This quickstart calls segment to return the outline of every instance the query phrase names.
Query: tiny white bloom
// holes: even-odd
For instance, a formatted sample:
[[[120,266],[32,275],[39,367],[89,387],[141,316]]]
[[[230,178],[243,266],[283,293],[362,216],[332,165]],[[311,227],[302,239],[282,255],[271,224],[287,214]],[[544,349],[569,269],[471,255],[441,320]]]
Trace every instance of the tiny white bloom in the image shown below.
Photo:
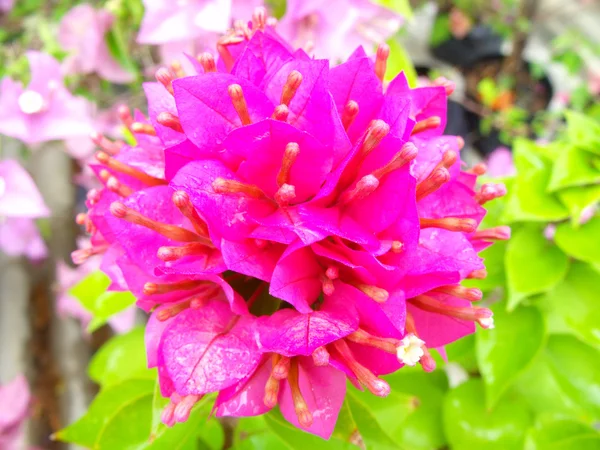
[[[28,114],[33,114],[41,112],[44,108],[45,104],[44,100],[41,94],[35,91],[31,90],[26,90],[20,95],[18,99],[18,103],[19,107],[23,113]]]
[[[494,327],[494,321],[493,317],[490,317],[486,318],[482,318],[478,320],[478,322],[482,328],[487,329],[493,329]]]
[[[397,357],[399,361],[409,366],[415,366],[424,354],[423,346],[424,342],[412,333],[405,336],[400,342],[400,344],[397,348]]]

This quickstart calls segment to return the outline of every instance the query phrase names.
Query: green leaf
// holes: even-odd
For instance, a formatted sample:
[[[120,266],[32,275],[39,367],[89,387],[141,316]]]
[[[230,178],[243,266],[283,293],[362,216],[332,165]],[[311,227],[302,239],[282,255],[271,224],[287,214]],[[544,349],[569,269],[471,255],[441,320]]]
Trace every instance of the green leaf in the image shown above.
[[[373,449],[382,450],[391,449],[396,450],[402,448],[393,441],[387,433],[389,430],[382,429],[368,405],[367,405],[358,398],[355,391],[349,391],[346,398],[347,406],[350,412],[360,434],[367,449]]]
[[[502,308],[498,308],[494,317],[496,324],[495,328],[476,333],[476,352],[478,364],[484,381],[486,394],[486,404],[489,409],[493,408],[501,397],[516,379],[532,362],[543,347],[546,335],[546,331],[543,318],[538,309],[533,307],[521,307],[509,314]]]
[[[568,146],[560,153],[553,166],[552,173],[548,188],[549,192],[554,192],[562,188],[587,185],[596,183],[600,181],[600,171],[594,167],[592,163],[598,157],[579,147],[576,141],[572,145]]]
[[[498,96],[499,92],[495,82],[492,78],[484,78],[478,83],[477,87],[477,91],[481,98],[482,103],[487,106],[491,106],[494,102]]]
[[[525,450],[600,450],[600,433],[595,429],[584,423],[569,418],[551,417],[543,417],[528,433]]]
[[[385,7],[390,9],[400,15],[405,19],[412,19],[413,15],[412,9],[409,0],[376,0],[376,4],[377,3]]]
[[[434,449],[441,448],[447,444],[446,437],[443,430],[442,407],[444,396],[448,388],[448,383],[444,372],[440,370],[433,373],[424,373],[420,367],[412,369],[405,367],[400,371],[385,377],[392,389],[392,393],[399,392],[413,396],[416,400],[411,406],[413,412],[401,422],[399,417],[396,426],[384,425],[384,429],[389,430],[388,434],[398,443],[406,449],[417,450]]]
[[[517,397],[508,396],[493,410],[487,410],[484,406],[484,386],[481,380],[472,379],[451,390],[446,397],[443,408],[444,426],[450,447],[454,450],[471,450],[475,449],[496,450],[522,450],[525,433],[532,420],[531,415],[526,403]]]
[[[332,449],[341,450],[356,450],[355,446],[347,442],[344,442],[335,438],[331,438],[328,442],[319,437],[300,430],[288,423],[283,417],[278,409],[274,409],[264,416],[265,422],[269,429],[277,435],[285,444],[289,449],[298,450],[303,450],[307,449],[316,450],[328,450]]]
[[[562,189],[557,194],[560,200],[569,210],[571,217],[571,223],[574,228],[578,228],[580,224],[581,215],[586,207],[587,208],[597,204],[600,202],[600,185],[596,185],[594,186],[584,186]]]
[[[447,41],[453,37],[450,30],[450,23],[448,14],[441,14],[437,16],[433,25],[430,37],[430,44],[432,47],[436,47]]]
[[[144,342],[144,327],[138,327],[127,333],[111,338],[93,357],[88,368],[88,372],[91,379],[102,386],[119,383],[130,378],[146,378],[154,380],[156,376],[155,371],[147,369],[146,356]]]
[[[585,415],[582,410],[562,389],[558,383],[547,356],[544,351],[533,363],[516,381],[514,385],[515,389],[529,405],[532,410],[537,414],[561,414],[584,419]]]
[[[389,81],[396,77],[399,73],[403,71],[406,77],[408,82],[411,87],[416,87],[417,79],[417,73],[410,57],[400,42],[394,39],[390,39],[387,43],[390,48],[390,54],[387,65],[385,80]]]
[[[518,221],[536,221],[541,222],[556,221],[566,219],[569,215],[568,211],[558,199],[556,195],[546,191],[551,177],[552,161],[547,154],[552,149],[539,147],[533,142],[523,139],[516,139],[513,150],[514,160],[518,175],[515,179],[508,194],[504,213],[503,222]]]
[[[567,122],[567,127],[566,131],[569,141],[575,143],[586,150],[600,155],[600,123],[592,119],[581,113],[573,111],[566,111],[565,114]]]
[[[120,65],[127,71],[137,75],[138,72],[135,64],[129,55],[129,51],[126,44],[126,40],[123,34],[123,32],[119,23],[116,23],[105,35],[105,40],[111,54]]]
[[[283,448],[289,448],[276,434],[271,432],[265,421],[264,415],[263,416],[247,417],[240,419],[234,431],[234,441],[233,450],[279,450]]]
[[[508,244],[505,259],[508,289],[509,289],[508,309],[512,310],[524,299],[529,296],[547,291],[560,282],[564,277],[568,269],[569,261],[567,255],[543,236],[542,227],[534,225],[528,225],[516,230]]]
[[[88,276],[71,289],[70,293],[79,300],[83,307],[92,313],[93,317],[88,327],[88,331],[92,332],[104,325],[110,317],[132,305],[135,303],[135,298],[131,292],[107,292],[106,290],[110,284],[110,279],[100,271],[96,271]]]
[[[564,281],[559,284],[537,302],[545,313],[552,328],[558,330],[572,334],[589,344],[600,349],[600,308],[598,308],[598,286],[600,286],[600,274],[591,266],[577,261],[571,267]]]
[[[557,380],[563,391],[589,413],[593,419],[598,420],[600,416],[600,372],[597,367],[600,360],[600,352],[581,342],[574,337],[566,335],[556,335],[550,337],[547,347],[547,352]]]
[[[101,390],[90,406],[86,414],[80,419],[66,428],[56,433],[55,437],[61,441],[68,442],[94,449],[128,448],[141,445],[148,441],[152,410],[151,406],[154,381],[142,379],[131,379],[121,383],[113,385]],[[114,446],[103,446],[107,443]]]
[[[557,227],[554,239],[556,243],[564,252],[577,259],[596,264],[600,263],[600,217],[596,216],[578,228],[574,228],[570,223],[565,223],[561,224]]]

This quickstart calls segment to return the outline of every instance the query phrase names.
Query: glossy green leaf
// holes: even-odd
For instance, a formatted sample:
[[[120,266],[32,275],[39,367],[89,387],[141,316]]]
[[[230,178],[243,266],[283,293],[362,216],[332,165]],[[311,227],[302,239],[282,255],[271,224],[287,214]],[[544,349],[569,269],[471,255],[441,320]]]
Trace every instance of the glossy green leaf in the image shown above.
[[[153,381],[142,379],[132,379],[113,385],[101,390],[90,406],[86,414],[80,419],[66,428],[56,433],[55,437],[59,440],[76,444],[93,449],[101,449],[128,448],[132,446],[138,446],[148,442],[152,410],[152,396],[154,385]],[[103,446],[107,442],[114,446]],[[111,433],[110,437],[106,433]]]
[[[554,239],[556,243],[564,252],[577,259],[591,263],[600,263],[600,216],[596,216],[586,223],[577,228],[568,223],[564,223],[557,226],[556,232]]]
[[[570,141],[575,143],[588,151],[595,153],[600,155],[600,124],[596,121],[588,117],[581,113],[573,111],[566,111],[565,115],[567,122],[567,135]]]
[[[534,225],[529,225],[516,230],[508,244],[505,259],[507,282],[509,292],[508,309],[512,310],[525,298],[534,294],[545,292],[553,287],[563,279],[568,269],[569,263],[568,257],[555,245],[544,237],[542,227]]]
[[[572,264],[570,269],[564,281],[559,284],[536,303],[543,309],[549,322],[551,329],[575,335],[587,343],[600,349],[600,309],[598,305],[598,286],[600,286],[600,274],[592,266],[579,262]]]
[[[598,420],[600,416],[600,371],[597,364],[600,360],[600,352],[581,342],[573,336],[563,335],[554,335],[548,340],[547,353],[558,382],[564,392],[589,413],[593,419]]]
[[[596,169],[592,164],[593,160],[599,157],[582,149],[575,142],[574,145],[566,146],[554,162],[552,173],[548,188],[551,192],[568,187],[581,186],[597,183],[600,179],[600,170]]]
[[[521,374],[514,384],[515,391],[519,393],[536,414],[559,414],[584,419],[585,415],[581,408],[563,391],[558,382],[554,373],[549,364],[548,356],[544,352],[533,361],[532,365]]]
[[[248,417],[240,418],[234,430],[234,443],[232,448],[235,450],[277,450],[289,448],[276,434],[272,432],[266,423],[264,416],[257,416],[255,417]]]
[[[132,378],[147,378],[153,380],[156,376],[155,371],[147,369],[146,356],[144,342],[144,331],[143,327],[138,327],[127,333],[111,338],[93,357],[88,368],[88,372],[91,379],[102,386],[113,384]]]
[[[587,208],[597,204],[600,202],[600,185],[595,185],[593,186],[586,186],[562,189],[557,194],[560,200],[569,210],[571,217],[571,223],[574,228],[578,228],[580,225],[580,219],[583,211]]]
[[[487,410],[484,405],[484,386],[481,380],[472,379],[451,390],[446,397],[443,409],[444,427],[451,450],[471,450],[475,449],[496,450],[522,450],[526,431],[532,421],[531,414],[525,402],[517,397],[508,396],[493,410]]]
[[[417,74],[411,59],[410,57],[400,42],[395,39],[390,39],[387,43],[390,48],[390,55],[387,64],[387,68],[384,80],[389,81],[396,77],[399,73],[403,71],[406,77],[408,82],[411,87],[416,87],[417,78]]]
[[[545,155],[549,150],[543,149],[530,141],[516,138],[513,151],[515,164],[518,174],[508,193],[502,222],[525,221],[535,221],[542,222],[562,220],[568,217],[568,211],[555,194],[546,192],[550,180],[552,167],[550,155]]]
[[[600,433],[587,424],[571,419],[551,416],[542,418],[536,424],[528,433],[525,450],[600,450]]]
[[[537,308],[531,307],[521,307],[509,314],[501,307],[495,313],[495,329],[482,330],[476,334],[476,352],[478,364],[484,381],[486,394],[486,404],[489,409],[494,407],[502,395],[516,379],[532,362],[541,350],[545,342],[546,332],[543,317]]]

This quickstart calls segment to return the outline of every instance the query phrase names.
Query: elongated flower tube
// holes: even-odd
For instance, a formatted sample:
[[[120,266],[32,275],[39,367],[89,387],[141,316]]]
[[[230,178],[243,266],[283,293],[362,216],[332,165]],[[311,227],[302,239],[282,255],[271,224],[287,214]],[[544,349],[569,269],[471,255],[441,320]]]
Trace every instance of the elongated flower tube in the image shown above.
[[[191,61],[196,73],[183,74],[177,67],[159,69],[156,82],[144,84],[149,116],[127,121],[139,142],[135,148],[125,146],[117,152],[101,140],[96,171],[106,188],[90,193],[88,221],[104,259],[103,266],[118,288],[132,290],[142,308],[151,313],[145,336],[149,366],[158,368],[161,393],[172,400],[162,416],[168,426],[186,420],[193,405],[207,393],[217,392],[216,416],[261,415],[277,405],[290,423],[326,439],[330,437],[345,395],[346,379],[378,396],[387,396],[391,389],[381,376],[418,363],[428,372],[435,367],[432,351],[475,331],[475,326],[493,327],[492,311],[472,304],[481,298],[481,291],[460,285],[463,279],[484,276],[485,268],[477,251],[508,235],[508,229],[479,230],[486,203],[506,192],[500,187],[477,188],[477,173],[461,171],[462,138],[443,135],[448,91],[444,85],[411,89],[402,72],[384,88],[382,79],[390,49],[382,48],[372,59],[359,47],[345,63],[335,66],[294,50],[276,34],[263,9],[257,11],[247,25],[238,24],[217,42],[218,59],[204,54]]]

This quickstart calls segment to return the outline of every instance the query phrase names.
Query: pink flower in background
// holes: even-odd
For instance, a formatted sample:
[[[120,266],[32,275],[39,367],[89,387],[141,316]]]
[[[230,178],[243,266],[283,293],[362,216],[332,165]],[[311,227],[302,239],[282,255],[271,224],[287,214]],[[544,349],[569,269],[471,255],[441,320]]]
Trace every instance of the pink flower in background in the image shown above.
[[[309,53],[321,58],[328,58],[335,62],[348,57],[359,46],[363,45],[367,46],[384,42],[399,30],[403,22],[403,18],[391,10],[368,0],[334,0],[330,1],[316,0],[288,0],[287,5],[287,10],[277,27],[277,31],[296,47],[301,47]]]
[[[0,448],[3,450],[18,450],[24,448],[24,426],[28,416],[31,400],[30,392],[27,380],[22,374],[10,382],[4,385],[0,385]]]
[[[513,158],[511,150],[505,147],[499,147],[490,154],[487,161],[488,175],[492,177],[500,177],[511,176],[516,173],[516,169],[514,165]]]
[[[7,13],[11,11],[13,9],[14,5],[14,0],[0,0],[0,12]]]
[[[16,161],[10,160],[0,161],[0,249],[7,254],[13,256],[23,255],[33,260],[43,259],[47,253],[47,249],[35,223],[36,218],[48,217],[50,213],[30,175]]]
[[[27,87],[23,88],[21,84],[9,78],[4,78],[0,87],[0,133],[20,140],[27,144],[35,144],[47,141],[63,139],[78,136],[88,136],[92,130],[90,117],[91,105],[86,99],[72,96],[64,86],[59,63],[49,55],[29,50],[27,54],[31,73],[31,80]]]
[[[87,74],[95,72],[104,79],[117,83],[127,83],[133,81],[135,76],[121,67],[111,55],[105,40],[105,35],[112,25],[114,18],[109,11],[97,9],[87,3],[72,8],[61,20],[58,33],[58,40],[62,47],[70,53],[63,65],[65,72]]]
[[[156,72],[157,83],[145,83],[149,119],[139,115],[126,122],[138,141],[134,149],[99,137],[96,172],[105,187],[88,193],[88,213],[77,218],[92,235],[91,246],[74,253],[77,262],[103,253],[102,268],[119,289],[131,289],[143,310],[152,311],[146,331],[147,364],[158,369],[161,392],[171,400],[161,416],[168,426],[187,420],[193,405],[206,394],[217,391],[216,412],[219,416],[261,415],[278,404],[289,423],[327,439],[331,435],[345,395],[346,379],[378,396],[387,396],[391,388],[380,376],[417,363],[430,372],[436,365],[430,352],[475,331],[475,325],[493,328],[492,310],[472,305],[483,293],[460,285],[463,279],[485,277],[485,269],[478,251],[510,235],[506,227],[478,230],[487,202],[506,193],[500,184],[476,185],[482,166],[462,172],[459,152],[465,143],[460,138],[442,135],[446,119],[446,100],[452,88],[448,83],[411,89],[402,73],[384,87],[383,80],[390,48],[382,44],[372,59],[359,47],[347,62],[331,67],[328,60],[313,60],[303,51],[294,51],[275,34],[264,9],[258,9],[247,27],[239,23],[218,42],[218,61],[209,53],[190,59],[195,77],[165,67]]]

